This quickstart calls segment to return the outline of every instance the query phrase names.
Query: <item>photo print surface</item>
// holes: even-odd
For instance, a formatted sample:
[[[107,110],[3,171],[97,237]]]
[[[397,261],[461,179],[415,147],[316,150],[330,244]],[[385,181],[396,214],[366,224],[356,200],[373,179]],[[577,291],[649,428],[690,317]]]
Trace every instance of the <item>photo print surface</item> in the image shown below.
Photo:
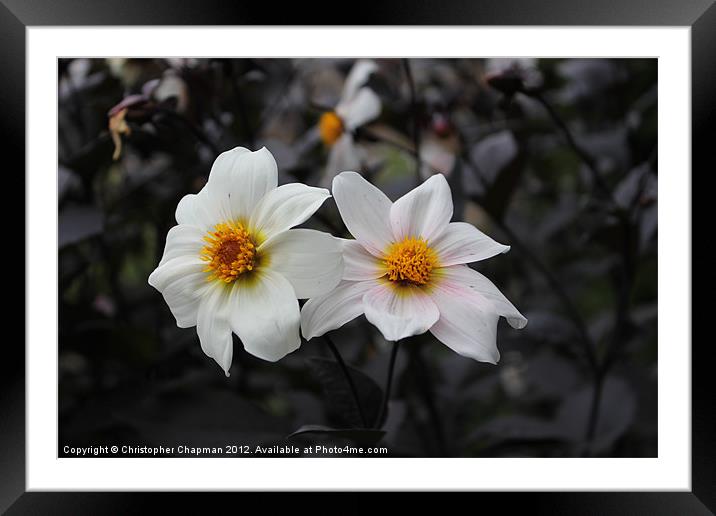
[[[58,61],[59,357],[59,453],[61,457],[657,457],[657,59],[444,59],[93,59],[73,58]]]

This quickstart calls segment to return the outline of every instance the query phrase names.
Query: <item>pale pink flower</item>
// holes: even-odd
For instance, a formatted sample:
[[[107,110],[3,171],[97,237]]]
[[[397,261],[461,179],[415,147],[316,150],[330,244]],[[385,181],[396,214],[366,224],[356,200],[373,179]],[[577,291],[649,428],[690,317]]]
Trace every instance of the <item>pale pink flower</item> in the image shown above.
[[[488,278],[465,265],[509,251],[509,246],[498,243],[467,222],[451,222],[453,207],[450,189],[444,176],[438,173],[393,203],[378,189],[355,172],[343,172],[333,180],[333,195],[345,224],[356,240],[344,240],[344,273],[341,283],[330,293],[309,299],[301,311],[301,330],[307,340],[337,328],[362,314],[379,329],[386,340],[394,341],[429,331],[439,340],[456,352],[479,361],[495,363],[500,359],[496,339],[498,318],[503,315],[513,328],[523,328],[528,321]]]

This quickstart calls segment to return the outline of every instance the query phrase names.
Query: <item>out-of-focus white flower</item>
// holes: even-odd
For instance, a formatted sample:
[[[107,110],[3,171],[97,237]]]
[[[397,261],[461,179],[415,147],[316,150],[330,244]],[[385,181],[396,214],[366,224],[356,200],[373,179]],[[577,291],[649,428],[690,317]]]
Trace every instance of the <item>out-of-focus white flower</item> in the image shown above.
[[[333,180],[333,195],[346,226],[356,239],[343,241],[345,267],[342,281],[333,292],[309,300],[302,309],[301,320],[302,333],[307,340],[339,327],[363,313],[380,331],[387,340],[395,341],[430,330],[434,336],[459,354],[481,361],[495,363],[500,359],[496,341],[497,321],[503,315],[513,328],[523,328],[528,321],[485,276],[469,268],[466,264],[507,252],[509,247],[498,243],[471,225],[463,222],[450,223],[453,211],[450,189],[444,176],[438,173],[393,203],[378,189],[354,172],[343,172]]]
[[[543,77],[541,72],[538,68],[538,60],[534,58],[492,58],[485,61],[485,75],[486,79],[499,89],[510,88],[511,81],[518,81],[521,87],[529,89],[539,88],[543,83]],[[501,79],[504,87],[500,87],[499,79]]]
[[[69,62],[64,73],[59,77],[58,86],[58,94],[61,99],[65,99],[75,91],[84,88],[90,77],[90,73],[92,66],[90,59],[78,58]]]
[[[176,111],[179,113],[185,113],[189,105],[189,90],[186,83],[176,71],[171,69],[165,71],[161,79],[152,92],[152,97],[160,103],[168,99],[172,98],[176,100]]]
[[[428,178],[437,172],[449,177],[454,167],[456,160],[456,145],[452,140],[448,141],[444,139],[439,138],[431,133],[424,133],[420,148],[420,160],[421,162],[420,171],[422,178]]]
[[[166,62],[172,67],[176,69],[187,68],[193,68],[197,67],[200,63],[199,59],[193,58],[165,58]]]
[[[124,69],[125,64],[127,63],[128,59],[124,58],[106,58],[105,61],[107,64],[112,75],[118,78],[122,76]]]
[[[355,169],[361,165],[360,152],[354,141],[353,131],[359,127],[375,119],[380,115],[381,107],[380,100],[376,93],[364,85],[370,76],[378,68],[375,62],[371,60],[358,60],[354,65],[346,78],[340,99],[334,110],[323,113],[319,121],[319,131],[321,139],[326,146],[330,148],[327,166],[321,185],[328,186],[338,170]]]
[[[307,220],[330,195],[327,190],[296,183],[277,186],[277,166],[273,156],[266,148],[254,152],[239,147],[220,154],[214,163],[207,183],[198,194],[187,195],[179,202],[176,212],[177,225],[169,230],[163,256],[157,268],[149,277],[149,283],[162,293],[179,326],[183,328],[196,326],[202,349],[221,366],[228,376],[233,354],[232,331],[237,334],[247,352],[268,361],[276,361],[300,347],[298,298],[306,298],[324,294],[334,288],[341,279],[343,268],[341,241],[328,234],[310,229],[288,229]]]

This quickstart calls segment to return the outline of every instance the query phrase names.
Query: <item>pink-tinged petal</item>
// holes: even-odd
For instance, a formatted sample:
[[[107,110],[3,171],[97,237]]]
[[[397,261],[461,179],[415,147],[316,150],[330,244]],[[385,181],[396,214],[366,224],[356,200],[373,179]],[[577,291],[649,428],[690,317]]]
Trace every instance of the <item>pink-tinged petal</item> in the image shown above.
[[[499,243],[480,231],[472,225],[464,222],[455,222],[449,224],[443,233],[433,241],[432,246],[437,252],[440,266],[449,266],[468,263],[486,259],[499,254],[508,252],[510,247]]]
[[[388,282],[382,282],[377,286],[373,288],[363,296],[363,302],[366,318],[379,329],[386,340],[395,341],[414,335],[422,334],[432,327],[439,318],[440,314],[436,305],[424,291],[417,287],[396,285]]]
[[[293,229],[283,232],[271,238],[259,247],[259,252],[264,253],[269,257],[267,267],[283,275],[291,284],[298,298],[304,299],[328,293],[337,286],[343,275],[343,246],[341,240],[327,233],[310,229]]]
[[[482,310],[471,296],[466,296],[463,291],[456,291],[439,286],[432,290],[431,297],[440,312],[440,318],[430,331],[435,337],[457,353],[478,361],[496,364],[499,360],[500,356],[496,343],[497,325],[499,316],[494,313]]]
[[[364,247],[356,240],[342,240],[343,244],[343,252],[344,264],[343,279],[353,281],[361,281],[365,280],[376,279],[386,274],[386,271],[382,261],[366,251]]]
[[[342,281],[334,290],[327,294],[309,299],[304,305],[301,311],[301,332],[306,340],[323,335],[329,331],[339,328],[363,313],[363,306],[362,299],[364,294],[378,284],[373,280],[356,282],[350,281]]]
[[[244,347],[247,352],[261,359],[274,362],[300,347],[299,323],[300,319],[298,302],[293,288],[287,279],[277,272],[269,270],[256,271],[257,276],[246,282],[236,281],[231,289],[229,318],[231,327],[241,340]]]
[[[233,341],[231,329],[229,323],[229,305],[228,301],[230,289],[226,288],[222,285],[214,284],[208,289],[199,306],[197,321],[197,331],[202,349],[206,355],[215,360],[228,376],[233,354]]]
[[[399,241],[409,237],[422,238],[430,242],[434,239],[439,237],[447,227],[453,214],[453,205],[450,189],[446,179],[442,174],[436,174],[419,186],[406,194],[394,203],[390,212],[390,220],[394,237]]]
[[[527,320],[488,278],[465,265],[457,265],[449,267],[441,268],[435,271],[435,284],[444,290],[448,290],[457,294],[461,294],[464,298],[471,299],[473,304],[484,311],[491,312],[504,317],[513,328],[520,329],[526,326]]]
[[[391,202],[385,194],[367,181],[359,174],[355,172],[343,172],[333,179],[333,195],[342,218],[346,226],[355,239],[373,255],[380,257],[393,240],[392,231],[390,225]]]

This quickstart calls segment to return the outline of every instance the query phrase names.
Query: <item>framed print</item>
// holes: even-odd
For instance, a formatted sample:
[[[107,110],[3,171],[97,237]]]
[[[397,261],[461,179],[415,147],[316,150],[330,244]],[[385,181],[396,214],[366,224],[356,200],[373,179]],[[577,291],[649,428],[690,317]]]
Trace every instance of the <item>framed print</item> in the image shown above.
[[[155,491],[457,491],[488,496],[503,506],[575,513],[587,505],[608,514],[709,514],[714,506],[712,385],[706,348],[691,333],[692,169],[712,167],[715,8],[710,1],[642,10],[637,2],[609,6],[552,2],[519,7],[515,2],[411,6],[392,1],[349,20],[316,21],[303,12],[277,26],[265,7],[245,13],[215,2],[119,6],[7,1],[0,9],[6,68],[2,99],[6,153],[17,157],[26,193],[26,347],[8,360],[3,393],[3,509],[13,512],[76,512],[137,511]],[[128,494],[86,495],[86,491],[143,491],[138,499]]]

